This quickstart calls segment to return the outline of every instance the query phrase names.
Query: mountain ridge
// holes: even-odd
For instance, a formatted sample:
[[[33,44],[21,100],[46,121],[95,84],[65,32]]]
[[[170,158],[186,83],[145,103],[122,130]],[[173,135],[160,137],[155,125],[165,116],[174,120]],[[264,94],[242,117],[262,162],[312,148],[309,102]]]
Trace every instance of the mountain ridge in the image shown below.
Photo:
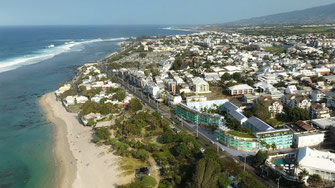
[[[254,25],[281,25],[304,24],[330,24],[335,23],[335,3],[327,5],[309,8],[307,9],[288,12],[273,14],[265,16],[257,17],[224,23],[222,25],[238,26],[239,25],[243,26],[243,25],[247,26]]]

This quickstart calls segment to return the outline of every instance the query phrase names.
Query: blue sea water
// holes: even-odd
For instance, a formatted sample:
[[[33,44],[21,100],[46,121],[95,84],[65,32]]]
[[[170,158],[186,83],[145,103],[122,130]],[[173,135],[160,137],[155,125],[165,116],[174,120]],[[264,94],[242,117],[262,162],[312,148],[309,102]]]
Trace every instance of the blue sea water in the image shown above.
[[[0,31],[0,188],[8,187],[15,188],[27,187],[36,188],[52,187],[55,179],[55,168],[52,152],[53,148],[52,141],[53,134],[52,127],[46,120],[38,104],[39,96],[57,89],[59,83],[70,80],[76,72],[76,67],[88,62],[98,60],[119,49],[117,42],[125,38],[146,35],[152,36],[185,34],[191,32],[162,29],[167,26],[15,26],[7,27],[1,26]]]

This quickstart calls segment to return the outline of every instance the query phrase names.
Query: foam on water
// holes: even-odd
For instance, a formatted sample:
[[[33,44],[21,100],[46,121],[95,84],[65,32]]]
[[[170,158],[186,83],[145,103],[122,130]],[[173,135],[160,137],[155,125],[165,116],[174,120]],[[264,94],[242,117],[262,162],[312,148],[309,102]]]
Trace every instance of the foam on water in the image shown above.
[[[99,42],[106,42],[119,41],[126,40],[126,38],[120,37],[122,38],[117,38],[103,39],[99,38],[97,39],[87,40],[83,39],[79,41],[75,41],[63,40],[66,41],[63,45],[55,46],[51,48],[46,48],[39,50],[32,54],[22,56],[13,58],[6,59],[2,61],[0,61],[0,73],[3,72],[15,69],[25,65],[33,64],[52,58],[57,55],[74,50],[75,50],[74,47],[87,44]],[[49,44],[52,45],[54,44]]]

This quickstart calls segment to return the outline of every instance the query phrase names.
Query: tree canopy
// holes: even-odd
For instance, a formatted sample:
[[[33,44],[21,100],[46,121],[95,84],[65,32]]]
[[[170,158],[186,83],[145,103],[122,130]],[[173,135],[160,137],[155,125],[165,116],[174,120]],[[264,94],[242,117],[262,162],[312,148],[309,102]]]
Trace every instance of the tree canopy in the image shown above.
[[[196,167],[195,173],[193,177],[193,187],[196,188],[213,188],[218,186],[218,182],[220,175],[221,169],[219,163],[214,160],[204,158],[202,159],[201,159],[197,162]]]
[[[306,120],[310,119],[310,117],[307,111],[307,110],[297,107],[294,107],[290,109],[288,114],[287,115],[289,121],[295,122],[299,120]]]

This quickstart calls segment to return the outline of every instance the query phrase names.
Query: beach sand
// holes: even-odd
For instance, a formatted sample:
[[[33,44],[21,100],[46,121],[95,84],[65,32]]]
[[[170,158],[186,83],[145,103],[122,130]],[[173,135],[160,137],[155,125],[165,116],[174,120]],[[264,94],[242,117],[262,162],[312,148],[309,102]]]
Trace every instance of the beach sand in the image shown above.
[[[55,131],[54,141],[55,145],[54,152],[56,160],[57,173],[56,182],[56,187],[67,188],[67,187],[82,188],[108,188],[123,184],[130,183],[132,178],[128,176],[124,177],[120,176],[121,173],[118,169],[118,161],[119,157],[114,155],[107,150],[110,149],[106,146],[98,146],[91,142],[93,130],[89,127],[85,127],[79,123],[76,113],[70,113],[66,111],[61,102],[57,101],[54,93],[49,93],[42,96],[40,100],[40,104],[48,120],[54,124],[54,133]]]

